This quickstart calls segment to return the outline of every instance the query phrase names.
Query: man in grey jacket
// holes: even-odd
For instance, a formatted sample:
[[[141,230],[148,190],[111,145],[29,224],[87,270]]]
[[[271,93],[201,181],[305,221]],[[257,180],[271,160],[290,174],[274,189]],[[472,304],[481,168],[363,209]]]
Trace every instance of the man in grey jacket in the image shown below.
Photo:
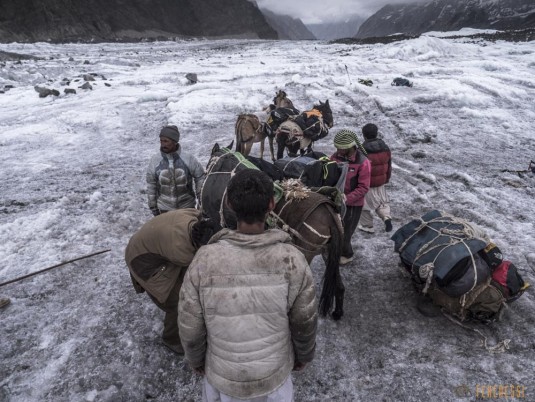
[[[278,229],[265,230],[265,218],[274,207],[273,182],[266,174],[257,170],[249,169],[238,172],[230,181],[227,188],[227,200],[237,219],[237,230],[224,229],[214,235],[208,245],[200,248],[186,273],[180,294],[179,309],[179,331],[186,358],[193,370],[205,376],[203,384],[203,401],[225,400],[293,401],[293,387],[290,374],[292,370],[301,370],[314,358],[317,320],[317,306],[313,276],[304,256],[290,242],[290,235]]]
[[[200,193],[205,176],[205,170],[195,157],[182,151],[179,143],[180,135],[177,127],[173,125],[162,127],[160,134],[160,152],[151,158],[146,174],[148,201],[149,208],[155,216],[168,211],[184,208],[195,208],[196,200],[200,198]],[[193,181],[196,183],[194,188]]]

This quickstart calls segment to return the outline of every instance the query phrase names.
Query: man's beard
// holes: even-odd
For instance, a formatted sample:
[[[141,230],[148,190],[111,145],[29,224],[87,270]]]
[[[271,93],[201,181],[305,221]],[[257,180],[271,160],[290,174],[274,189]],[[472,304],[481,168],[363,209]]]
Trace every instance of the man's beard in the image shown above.
[[[163,148],[164,147],[160,147],[160,151],[167,154],[172,153],[176,151],[177,147],[176,147],[173,149],[168,150]]]

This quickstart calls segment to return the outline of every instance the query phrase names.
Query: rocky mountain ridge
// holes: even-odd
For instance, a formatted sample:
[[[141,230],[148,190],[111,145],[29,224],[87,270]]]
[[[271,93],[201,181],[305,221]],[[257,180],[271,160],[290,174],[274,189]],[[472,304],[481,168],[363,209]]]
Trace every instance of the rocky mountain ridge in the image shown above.
[[[62,42],[85,41],[131,41],[147,39],[182,37],[233,37],[271,39],[277,39],[277,33],[268,23],[256,5],[246,0],[46,0],[1,0],[0,5],[0,42],[34,42],[41,41]]]
[[[418,3],[395,5],[386,5],[362,24],[355,38],[380,37],[399,33],[415,35],[431,31],[452,31],[468,27],[472,28],[505,30],[535,28],[535,2],[531,0],[434,0],[426,4]]]
[[[261,9],[261,10],[270,26],[273,27],[278,34],[279,39],[288,40],[312,40],[316,39],[315,35],[307,28],[299,18],[295,18],[291,16],[277,14],[265,9]]]
[[[330,22],[314,24],[308,24],[307,27],[318,39],[325,40],[332,40],[342,38],[347,38],[354,37],[357,33],[360,26],[366,19],[366,18],[359,16],[354,16],[342,21]]]

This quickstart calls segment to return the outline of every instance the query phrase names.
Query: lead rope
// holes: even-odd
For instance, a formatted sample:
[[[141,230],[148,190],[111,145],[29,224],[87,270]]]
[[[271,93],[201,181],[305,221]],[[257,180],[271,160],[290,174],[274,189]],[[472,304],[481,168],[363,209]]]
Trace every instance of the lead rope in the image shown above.
[[[511,348],[510,347],[511,339],[504,339],[498,342],[493,346],[488,346],[488,338],[479,330],[475,328],[472,328],[468,326],[463,324],[459,321],[442,310],[442,314],[449,319],[449,320],[462,327],[477,333],[483,340],[483,345],[489,353],[502,353]]]

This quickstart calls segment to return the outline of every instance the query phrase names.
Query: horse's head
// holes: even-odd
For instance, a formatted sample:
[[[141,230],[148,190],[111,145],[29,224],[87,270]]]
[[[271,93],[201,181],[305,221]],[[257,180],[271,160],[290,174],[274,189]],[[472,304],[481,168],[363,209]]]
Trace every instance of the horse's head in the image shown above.
[[[211,166],[216,161],[218,157],[225,153],[226,153],[227,148],[228,150],[232,149],[233,143],[234,145],[234,140],[232,140],[232,142],[226,147],[220,147],[219,143],[216,142],[211,151],[211,155],[206,167],[206,171],[209,171]]]
[[[333,124],[334,124],[332,111],[330,107],[329,102],[327,99],[324,103],[320,101],[318,105],[314,105],[313,108],[321,112],[323,119],[324,123],[326,124],[328,128],[332,128]]]
[[[294,108],[293,103],[287,96],[286,92],[282,90],[279,90],[276,95],[273,99],[273,103],[276,107],[277,108]]]
[[[216,142],[212,149],[211,153],[211,157],[216,156],[220,156],[223,152],[223,148],[220,147],[219,143]],[[224,148],[231,149],[232,149],[234,142],[234,140],[232,140],[230,144],[226,147]]]

